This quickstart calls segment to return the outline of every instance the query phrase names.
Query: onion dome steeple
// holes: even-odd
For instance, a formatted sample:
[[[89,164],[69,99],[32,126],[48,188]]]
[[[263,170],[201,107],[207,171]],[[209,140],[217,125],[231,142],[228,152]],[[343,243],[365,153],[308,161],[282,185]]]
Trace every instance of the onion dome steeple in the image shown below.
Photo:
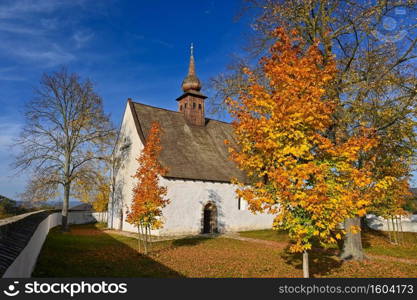
[[[195,73],[195,64],[193,52],[193,45],[191,44],[190,60],[188,74],[182,82],[182,86],[183,94],[176,99],[178,103],[178,111],[183,113],[184,117],[186,121],[189,125],[201,126],[205,126],[206,119],[205,118],[205,105],[204,101],[207,97],[200,92],[201,88],[201,84],[198,78]]]
[[[185,78],[182,83],[182,88],[184,92],[194,91],[198,91],[197,92],[201,90],[201,85],[200,81],[196,75],[195,72],[195,62],[193,52],[193,44],[191,44],[190,51],[190,58],[188,74]]]

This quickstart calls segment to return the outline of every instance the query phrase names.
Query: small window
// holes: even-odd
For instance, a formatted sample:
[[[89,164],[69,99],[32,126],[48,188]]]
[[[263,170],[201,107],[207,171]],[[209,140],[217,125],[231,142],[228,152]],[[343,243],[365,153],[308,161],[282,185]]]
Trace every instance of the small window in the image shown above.
[[[196,104],[197,103],[193,102],[193,109],[197,108],[196,107]]]
[[[185,110],[187,107],[187,103],[185,103],[184,106]]]
[[[202,109],[202,105],[200,103],[198,106],[199,110],[201,110]]]
[[[238,210],[241,210],[241,197],[238,197]]]
[[[123,142],[121,146],[120,147],[120,151],[123,152],[127,151],[130,148],[131,144],[128,138],[126,136],[123,140]]]
[[[182,105],[180,105],[180,111],[182,111]]]

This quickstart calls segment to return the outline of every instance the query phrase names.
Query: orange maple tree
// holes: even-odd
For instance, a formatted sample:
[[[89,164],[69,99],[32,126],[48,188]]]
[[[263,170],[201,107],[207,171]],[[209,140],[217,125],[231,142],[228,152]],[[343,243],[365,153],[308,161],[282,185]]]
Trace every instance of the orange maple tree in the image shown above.
[[[167,191],[166,187],[159,186],[159,177],[165,175],[167,171],[158,161],[158,157],[162,149],[160,142],[161,131],[160,126],[157,122],[153,122],[143,150],[137,159],[139,166],[136,173],[133,177],[137,179],[137,183],[133,190],[133,197],[130,210],[127,216],[127,222],[134,225],[138,228],[139,239],[138,244],[140,248],[141,233],[144,235],[143,241],[145,254],[147,253],[149,237],[151,229],[158,229],[162,227],[163,223],[161,219],[162,213],[162,208],[169,204],[169,200],[165,198]]]
[[[274,229],[288,230],[292,243],[290,250],[294,252],[303,252],[304,276],[308,277],[308,252],[312,247],[314,241],[325,247],[336,243],[342,236],[344,232],[339,225],[348,217],[364,215],[371,199],[360,191],[372,184],[370,170],[366,165],[361,168],[354,167],[359,154],[367,151],[377,143],[373,129],[362,128],[358,134],[349,138],[337,134],[330,139],[328,132],[333,122],[331,118],[337,104],[326,95],[326,88],[332,81],[337,71],[334,59],[324,61],[317,44],[307,47],[296,31],[288,33],[281,27],[273,32],[277,40],[270,49],[270,55],[261,59],[260,63],[263,75],[261,79],[249,69],[244,70],[249,82],[247,87],[241,90],[238,99],[227,99],[229,111],[234,119],[232,123],[238,147],[230,147],[231,157],[250,179],[250,184],[235,181],[239,186],[236,194],[248,201],[250,209],[254,212],[266,211],[276,215],[273,225]]]

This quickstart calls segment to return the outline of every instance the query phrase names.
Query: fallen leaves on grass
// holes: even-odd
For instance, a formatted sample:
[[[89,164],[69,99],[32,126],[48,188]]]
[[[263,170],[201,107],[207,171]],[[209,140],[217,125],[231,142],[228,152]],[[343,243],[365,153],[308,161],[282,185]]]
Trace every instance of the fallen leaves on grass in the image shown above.
[[[44,245],[33,275],[37,277],[155,277],[159,278],[174,277],[231,277],[235,278],[248,277],[302,277],[300,257],[295,256],[289,259],[285,255],[285,249],[260,243],[223,238],[194,238],[154,243],[151,253],[147,256],[137,252],[137,240],[130,237],[114,234],[105,234],[93,225],[72,226],[71,234],[63,234],[58,230],[51,231]],[[313,277],[417,277],[417,269],[415,265],[400,262],[375,259],[361,262],[340,262],[332,249],[330,252],[311,252],[311,272]]]

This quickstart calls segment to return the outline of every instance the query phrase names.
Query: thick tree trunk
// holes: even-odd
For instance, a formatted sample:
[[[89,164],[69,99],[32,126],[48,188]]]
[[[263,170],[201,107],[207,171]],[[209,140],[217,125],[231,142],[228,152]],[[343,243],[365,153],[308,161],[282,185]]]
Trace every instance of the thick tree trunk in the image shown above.
[[[123,208],[124,207],[120,208],[119,214],[120,220],[119,226],[118,230],[122,231],[123,229]]]
[[[351,227],[354,226],[360,227],[361,223],[359,216],[354,218],[350,218],[345,220],[345,225],[346,235],[344,241],[343,249],[341,257],[344,260],[363,260],[364,258],[361,236],[361,232],[353,234],[351,231]]]
[[[309,278],[309,264],[308,253],[309,252],[305,251],[303,253],[303,277],[305,278]]]
[[[65,232],[69,231],[68,216],[69,201],[70,191],[70,184],[68,183],[64,185],[64,195],[62,211],[62,224],[61,222],[62,228],[61,226],[63,232],[64,230]]]

